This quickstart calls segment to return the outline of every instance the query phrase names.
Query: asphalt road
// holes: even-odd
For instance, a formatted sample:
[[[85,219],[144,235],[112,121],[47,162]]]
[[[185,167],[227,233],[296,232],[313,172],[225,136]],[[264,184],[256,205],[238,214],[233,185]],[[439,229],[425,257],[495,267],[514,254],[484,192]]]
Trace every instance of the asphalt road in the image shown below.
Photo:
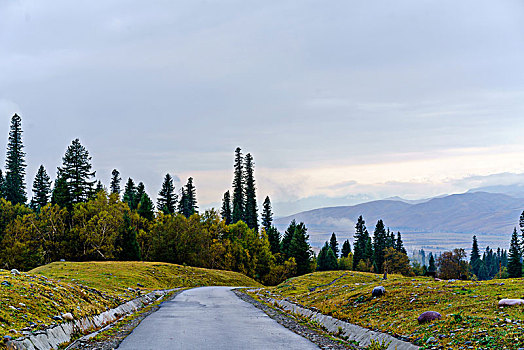
[[[163,303],[160,309],[143,320],[140,324],[119,346],[118,350],[138,350],[153,349],[157,350],[184,349],[260,349],[269,350],[274,349],[299,350],[319,349],[316,345],[282,326],[254,306],[237,298],[230,287],[204,287],[185,291],[176,296],[173,300]]]

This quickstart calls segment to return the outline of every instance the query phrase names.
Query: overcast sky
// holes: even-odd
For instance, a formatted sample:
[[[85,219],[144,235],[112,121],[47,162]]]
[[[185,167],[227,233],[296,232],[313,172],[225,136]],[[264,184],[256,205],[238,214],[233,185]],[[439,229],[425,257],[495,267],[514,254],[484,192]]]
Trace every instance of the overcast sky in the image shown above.
[[[255,157],[259,201],[270,194],[278,215],[333,204],[345,204],[397,195],[412,199],[463,191],[476,186],[523,180],[524,165],[524,2],[520,0],[380,1],[244,1],[108,1],[0,0],[0,143],[7,143],[9,121],[14,112],[22,116],[27,157],[27,183],[31,185],[38,166],[43,163],[53,179],[67,145],[77,136],[91,153],[97,175],[107,186],[112,168],[118,168],[124,177],[143,182],[154,199],[166,171],[185,181],[193,175],[201,208],[218,205],[224,191],[231,187],[233,151],[238,146]]]

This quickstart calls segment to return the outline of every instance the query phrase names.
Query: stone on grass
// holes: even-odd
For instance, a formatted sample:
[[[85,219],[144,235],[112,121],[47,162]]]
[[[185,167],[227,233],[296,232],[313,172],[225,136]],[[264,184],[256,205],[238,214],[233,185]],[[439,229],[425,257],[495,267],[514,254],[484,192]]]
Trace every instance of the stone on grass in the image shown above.
[[[524,304],[524,300],[522,299],[501,299],[498,304],[498,306],[509,306],[520,305]]]
[[[375,287],[372,291],[372,297],[379,297],[385,294],[386,291],[384,287],[382,286],[377,286],[379,287]]]
[[[419,324],[420,324],[433,321],[434,320],[441,319],[441,314],[435,311],[427,311],[423,313],[417,319]]]
[[[68,321],[73,321],[74,319],[73,315],[70,313],[65,313],[61,315],[62,318]]]
[[[431,337],[426,340],[426,344],[434,343],[437,342],[437,341],[435,337]]]
[[[20,275],[20,273],[17,269],[13,269],[10,271],[12,275],[16,275],[14,276]]]

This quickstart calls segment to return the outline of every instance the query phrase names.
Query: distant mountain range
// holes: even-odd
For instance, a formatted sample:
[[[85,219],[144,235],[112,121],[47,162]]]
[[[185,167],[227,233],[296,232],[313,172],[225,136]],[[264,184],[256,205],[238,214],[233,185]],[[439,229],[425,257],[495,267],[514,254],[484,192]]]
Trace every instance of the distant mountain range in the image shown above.
[[[478,235],[480,245],[506,248],[509,244],[509,238],[514,227],[518,225],[520,215],[524,209],[524,199],[501,193],[490,193],[475,189],[463,194],[455,194],[419,201],[407,201],[400,198],[373,201],[351,206],[329,207],[306,211],[276,219],[275,223],[281,232],[285,230],[291,220],[303,221],[309,229],[310,239],[313,246],[320,246],[335,231],[340,241],[349,238],[351,243],[357,217],[363,215],[369,231],[372,235],[377,220],[382,219],[387,227],[402,233],[407,246],[413,248],[423,247],[428,250],[442,250],[457,247],[467,248],[471,246],[471,235]],[[514,188],[505,187],[508,193],[514,193]]]

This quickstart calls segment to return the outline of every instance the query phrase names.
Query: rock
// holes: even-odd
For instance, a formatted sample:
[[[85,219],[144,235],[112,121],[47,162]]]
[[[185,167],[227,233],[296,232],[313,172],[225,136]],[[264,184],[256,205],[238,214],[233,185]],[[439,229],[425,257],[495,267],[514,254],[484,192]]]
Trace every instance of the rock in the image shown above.
[[[73,321],[74,319],[73,315],[70,313],[65,313],[61,315],[62,318],[68,321]]]
[[[382,286],[377,286],[379,287],[375,287],[372,291],[372,297],[379,297],[385,294],[386,291],[384,287]]]
[[[520,305],[524,304],[524,300],[522,299],[501,299],[498,304],[498,306],[509,306]]]
[[[145,286],[139,283],[137,283],[138,288],[139,287],[143,287],[142,288]]]
[[[17,269],[13,269],[9,272],[11,272],[11,274],[16,276],[20,275],[20,273]]]
[[[442,317],[440,313],[433,311],[427,311],[423,313],[417,319],[419,324],[420,324],[433,321],[434,320],[441,319]]]
[[[432,337],[431,337],[426,340],[426,344],[429,344],[437,342],[436,338]]]
[[[60,262],[65,262],[65,259],[60,259]]]
[[[25,307],[27,306],[23,303],[19,303],[19,306],[21,307]]]

